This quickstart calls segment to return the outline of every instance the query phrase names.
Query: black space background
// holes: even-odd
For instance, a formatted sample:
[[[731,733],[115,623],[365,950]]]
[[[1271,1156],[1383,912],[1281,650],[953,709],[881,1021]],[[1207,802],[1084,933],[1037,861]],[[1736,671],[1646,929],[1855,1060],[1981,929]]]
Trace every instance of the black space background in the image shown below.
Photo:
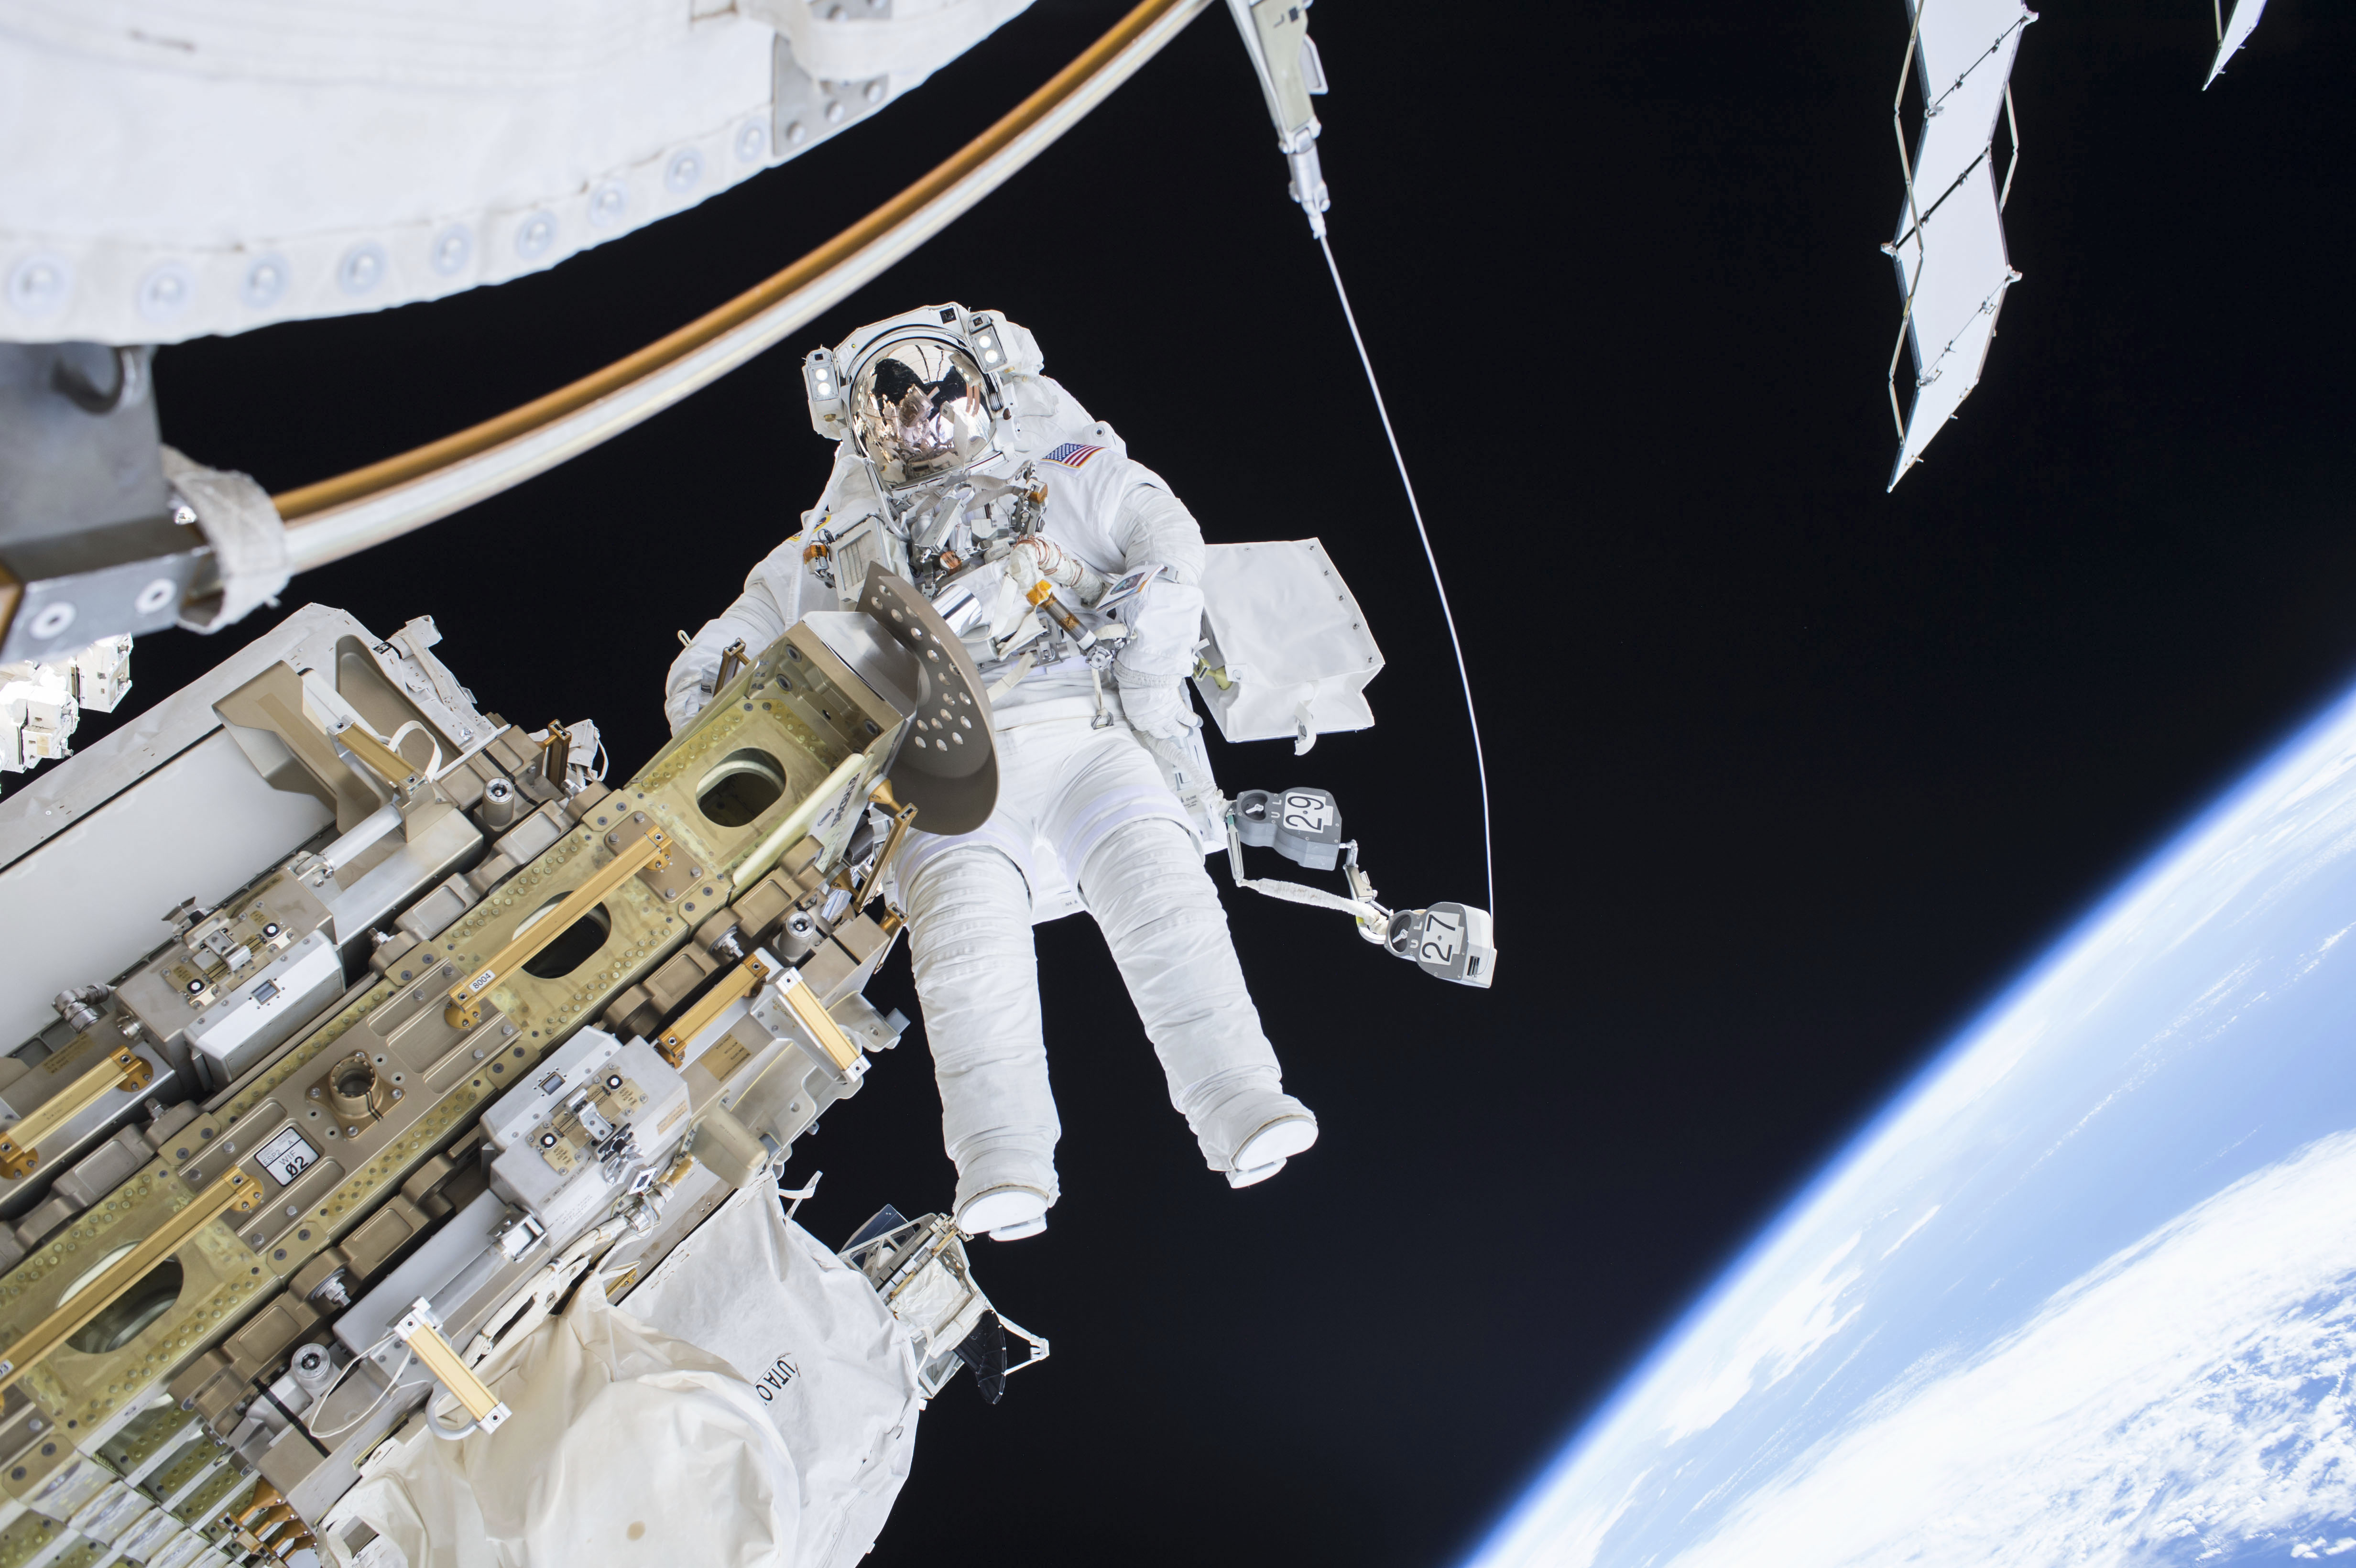
[[[1901,201],[1888,111],[1906,31],[1900,5],[1646,3],[1409,10],[1333,0],[1317,10],[1333,230],[1445,559],[1484,713],[1498,816],[1501,982],[1488,994],[1447,987],[1364,947],[1339,917],[1228,895],[1244,961],[1293,1087],[1321,1113],[1322,1144],[1275,1182],[1237,1195],[1203,1170],[1091,925],[1040,930],[1066,1192],[1044,1239],[979,1250],[985,1285],[1056,1351],[988,1410],[960,1383],[933,1408],[876,1562],[1442,1564],[1461,1555],[1700,1289],[1960,1024],[2143,855],[2356,670],[2356,540],[2348,529],[2351,16],[2319,0],[2276,0],[2247,54],[2204,96],[2211,17],[2199,0],[2047,5],[2013,78],[2027,151],[2007,219],[2017,286],[1980,388],[1893,496],[1884,371],[1899,306],[1881,241]],[[790,346],[552,475],[293,588],[385,629],[432,613],[460,677],[514,720],[594,716],[624,777],[656,748],[672,635],[718,610],[821,486],[830,451],[806,426],[798,357],[864,320],[949,296],[1030,325],[1055,373],[1187,498],[1214,540],[1323,536],[1387,649],[1373,732],[1220,754],[1226,786],[1327,784],[1392,902],[1481,896],[1472,771],[1437,609],[1357,368],[1229,22],[1215,11],[1004,191]],[[168,348],[156,371],[168,441],[284,489],[438,436],[592,369],[766,275],[944,156],[1110,25],[1119,3],[1047,0],[873,123],[720,198],[531,279],[437,304]],[[834,1241],[887,1199],[916,1213],[950,1191],[920,1034],[793,1162],[828,1174],[804,1221]],[[235,633],[143,642],[134,708],[227,655]],[[916,1011],[898,958],[878,995]]]

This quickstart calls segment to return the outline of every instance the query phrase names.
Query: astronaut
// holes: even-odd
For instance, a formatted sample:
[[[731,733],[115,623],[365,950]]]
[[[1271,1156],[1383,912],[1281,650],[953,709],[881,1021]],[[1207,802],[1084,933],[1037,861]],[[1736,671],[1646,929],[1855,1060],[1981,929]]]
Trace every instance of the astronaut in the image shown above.
[[[1167,485],[1040,369],[1032,336],[1014,324],[949,304],[872,325],[806,362],[814,425],[839,442],[832,478],[803,529],[752,570],[741,598],[691,640],[670,668],[665,709],[675,733],[708,701],[723,650],[739,640],[756,656],[807,612],[856,600],[869,560],[881,560],[948,608],[990,690],[1001,774],[996,810],[978,831],[946,837],[913,830],[893,869],[943,1106],[944,1143],[958,1172],[954,1212],[962,1230],[1005,1241],[1039,1232],[1060,1192],[1053,1157],[1061,1129],[1049,1085],[1032,928],[1046,890],[1069,888],[1100,927],[1205,1163],[1238,1189],[1267,1179],[1315,1142],[1316,1118],[1281,1087],[1280,1066],[1248,993],[1189,810],[1173,785],[1208,784],[1196,717],[1184,689],[1202,622],[1205,546],[1197,523]],[[1061,635],[1023,636],[1040,583],[1084,610],[1127,593],[1093,649]]]

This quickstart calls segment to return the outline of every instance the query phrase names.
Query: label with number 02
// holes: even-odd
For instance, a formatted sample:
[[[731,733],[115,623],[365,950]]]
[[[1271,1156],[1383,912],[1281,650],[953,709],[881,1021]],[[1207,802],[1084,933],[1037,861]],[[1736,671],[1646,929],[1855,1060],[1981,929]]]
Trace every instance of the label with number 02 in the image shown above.
[[[295,1128],[289,1126],[268,1140],[257,1153],[256,1157],[282,1187],[290,1185],[319,1158],[318,1150],[305,1141]]]

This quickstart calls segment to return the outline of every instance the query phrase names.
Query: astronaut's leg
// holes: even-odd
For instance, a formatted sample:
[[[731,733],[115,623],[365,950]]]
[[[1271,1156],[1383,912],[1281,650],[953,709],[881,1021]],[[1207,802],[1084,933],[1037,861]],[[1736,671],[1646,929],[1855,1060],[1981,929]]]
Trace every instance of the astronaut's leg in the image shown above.
[[[1103,932],[1166,1073],[1173,1104],[1186,1118],[1210,1167],[1239,1188],[1265,1179],[1316,1141],[1317,1123],[1304,1104],[1282,1092],[1279,1064],[1246,987],[1221,905],[1193,834],[1173,821],[1159,816],[1127,822],[1110,831],[1087,856],[1078,879],[1081,895]]]
[[[1003,852],[973,844],[950,850],[924,863],[902,886],[908,915],[912,965],[942,1103],[945,1146],[958,1172],[954,1211],[961,1228],[1005,1239],[1035,1232],[1058,1194],[1053,1157],[1060,1129],[1047,1074],[1031,922],[1031,898],[1022,873]]]

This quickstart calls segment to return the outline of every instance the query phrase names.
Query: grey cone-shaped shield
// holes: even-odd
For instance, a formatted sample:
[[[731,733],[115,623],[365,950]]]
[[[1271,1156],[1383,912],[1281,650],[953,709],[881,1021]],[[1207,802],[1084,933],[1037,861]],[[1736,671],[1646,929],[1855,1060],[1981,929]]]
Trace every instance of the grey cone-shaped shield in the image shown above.
[[[999,786],[990,704],[980,675],[960,640],[912,583],[872,564],[861,595],[860,607],[909,655],[918,671],[916,713],[887,775],[898,798],[919,808],[916,826],[934,834],[962,834],[980,828],[994,810]]]

